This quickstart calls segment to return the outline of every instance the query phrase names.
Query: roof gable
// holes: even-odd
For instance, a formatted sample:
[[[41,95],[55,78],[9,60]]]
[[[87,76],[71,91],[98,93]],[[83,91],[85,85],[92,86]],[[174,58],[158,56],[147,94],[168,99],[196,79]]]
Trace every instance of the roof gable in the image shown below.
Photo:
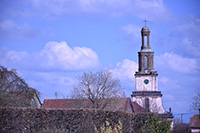
[[[193,128],[199,128],[200,130],[200,116],[197,114],[193,115],[190,119],[190,127]]]
[[[137,113],[140,112],[145,112],[147,111],[143,108],[137,103],[132,101],[131,103],[133,110],[133,112]]]

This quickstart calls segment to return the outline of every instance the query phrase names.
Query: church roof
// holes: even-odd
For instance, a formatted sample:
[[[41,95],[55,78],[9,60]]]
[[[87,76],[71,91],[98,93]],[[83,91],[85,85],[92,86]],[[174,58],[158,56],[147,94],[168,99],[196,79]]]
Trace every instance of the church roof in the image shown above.
[[[140,106],[140,105],[135,102],[132,101],[131,103],[133,108],[133,112],[137,113],[140,112],[146,112],[146,110]]]
[[[190,127],[192,128],[196,128],[200,129],[200,115],[196,114],[194,115],[190,118]]]
[[[62,109],[81,108],[92,108],[92,105],[88,99],[44,99],[44,105],[43,103],[42,108],[51,108]],[[116,99],[112,99],[112,103],[108,104],[104,109],[104,110],[115,111],[121,111],[131,113],[136,112],[134,113],[141,112],[145,112],[145,109],[143,108],[135,102],[132,102],[130,98],[114,98]]]

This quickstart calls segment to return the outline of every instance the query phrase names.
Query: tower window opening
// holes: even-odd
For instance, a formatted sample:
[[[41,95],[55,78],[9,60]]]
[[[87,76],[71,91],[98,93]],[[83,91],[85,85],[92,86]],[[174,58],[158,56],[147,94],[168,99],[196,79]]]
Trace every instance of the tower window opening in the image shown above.
[[[144,61],[145,70],[149,69],[148,68],[148,58],[149,57],[145,56],[145,61],[144,59],[145,63]]]
[[[148,113],[149,111],[149,98],[145,98],[145,109]]]
[[[147,46],[147,36],[144,36],[144,46]]]

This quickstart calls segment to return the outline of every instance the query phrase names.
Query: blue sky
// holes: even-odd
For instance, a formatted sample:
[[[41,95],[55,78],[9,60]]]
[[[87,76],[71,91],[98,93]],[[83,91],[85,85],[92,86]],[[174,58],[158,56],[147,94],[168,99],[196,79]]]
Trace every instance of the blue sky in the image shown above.
[[[135,90],[135,80],[133,74],[137,69],[138,57],[137,53],[140,49],[141,45],[140,29],[145,25],[143,21],[146,16],[149,22],[147,24],[151,31],[150,38],[150,45],[155,57],[155,69],[158,73],[159,85],[158,89],[163,93],[163,104],[166,110],[171,107],[174,114],[188,112],[192,97],[200,86],[200,71],[199,67],[200,63],[200,0],[96,0],[28,0],[1,0],[0,5],[0,64],[11,69],[15,68],[21,76],[28,82],[31,87],[35,88],[41,92],[41,100],[51,98],[55,98],[55,92],[58,92],[58,98],[66,97],[70,92],[76,82],[76,77],[86,71],[97,71],[106,69],[112,71],[115,77],[120,78],[122,84],[127,97],[130,97],[131,92]],[[185,116],[184,121],[189,121],[189,116]]]

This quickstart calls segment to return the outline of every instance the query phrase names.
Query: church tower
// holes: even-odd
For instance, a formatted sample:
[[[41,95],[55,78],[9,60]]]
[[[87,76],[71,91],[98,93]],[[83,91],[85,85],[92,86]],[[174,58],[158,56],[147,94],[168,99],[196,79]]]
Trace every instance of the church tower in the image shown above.
[[[151,49],[150,44],[150,31],[148,27],[146,26],[141,29],[142,44],[141,49],[138,53],[139,68],[138,71],[135,72],[135,87],[136,89],[132,94],[133,101],[136,102],[147,111],[150,112],[152,112],[160,114],[168,114],[164,109],[162,103],[162,96],[161,91],[158,91],[158,76],[157,71],[154,70],[154,53]]]

